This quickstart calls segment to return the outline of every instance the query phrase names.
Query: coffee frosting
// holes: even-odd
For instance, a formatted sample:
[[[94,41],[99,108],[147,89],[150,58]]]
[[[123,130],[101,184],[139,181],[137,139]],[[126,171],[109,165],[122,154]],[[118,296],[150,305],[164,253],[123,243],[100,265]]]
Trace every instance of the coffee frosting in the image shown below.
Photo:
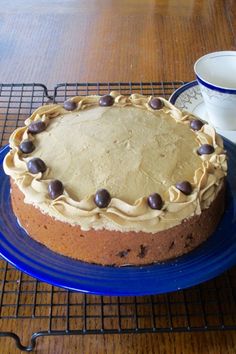
[[[103,229],[122,231],[140,231],[154,233],[178,225],[184,220],[194,215],[200,215],[202,210],[209,207],[222,187],[227,170],[227,160],[221,139],[210,125],[206,124],[198,131],[191,130],[189,124],[193,117],[183,113],[164,99],[160,98],[165,106],[160,110],[153,110],[148,103],[151,98],[136,94],[126,97],[112,91],[115,102],[112,107],[102,107],[98,106],[99,96],[75,97],[70,99],[77,104],[77,108],[71,112],[66,111],[61,105],[55,104],[39,107],[25,122],[25,126],[14,131],[10,138],[10,151],[4,159],[4,170],[14,181],[25,196],[25,202],[32,204],[43,212],[61,221],[80,226],[82,230]],[[106,188],[110,193],[112,198],[108,208],[99,209],[94,202],[94,194],[100,188]],[[40,157],[48,167],[46,173],[31,174],[27,169],[27,162],[33,157]],[[54,178],[62,181],[65,188],[64,194],[52,201],[48,194],[48,184]],[[150,209],[147,202],[148,195],[155,192],[159,193],[164,201],[163,209],[159,210]],[[47,126],[46,130],[36,135],[29,134],[27,130],[30,123],[43,120]],[[20,142],[26,139],[33,140],[36,149],[28,155],[23,154],[19,149]],[[187,179],[194,189],[190,195],[185,195],[176,188],[175,184]],[[196,151],[201,144],[211,144],[215,150],[212,154],[199,156]]]

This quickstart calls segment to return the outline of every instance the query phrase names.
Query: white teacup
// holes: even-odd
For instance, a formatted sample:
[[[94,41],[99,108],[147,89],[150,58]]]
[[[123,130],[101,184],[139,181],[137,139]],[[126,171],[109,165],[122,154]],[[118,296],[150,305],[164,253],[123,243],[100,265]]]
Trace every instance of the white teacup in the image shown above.
[[[194,66],[194,70],[202,93],[209,119],[213,126],[225,130],[236,130],[236,51],[221,51],[207,54],[197,60]]]

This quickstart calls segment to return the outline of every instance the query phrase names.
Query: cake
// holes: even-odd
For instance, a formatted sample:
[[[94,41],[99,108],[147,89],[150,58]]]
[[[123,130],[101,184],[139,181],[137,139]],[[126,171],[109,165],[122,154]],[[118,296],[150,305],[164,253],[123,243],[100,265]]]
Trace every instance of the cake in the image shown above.
[[[25,122],[25,126],[15,130],[10,137],[10,150],[4,161],[4,171],[10,176],[12,208],[19,223],[31,237],[53,251],[68,257],[91,263],[114,266],[151,264],[175,258],[193,250],[208,238],[214,231],[224,211],[225,193],[225,180],[227,172],[227,160],[221,137],[217,135],[213,127],[203,122],[190,114],[183,113],[163,98],[136,94],[127,97],[115,92],[102,96],[77,96],[65,101],[62,105],[52,104],[39,107]]]

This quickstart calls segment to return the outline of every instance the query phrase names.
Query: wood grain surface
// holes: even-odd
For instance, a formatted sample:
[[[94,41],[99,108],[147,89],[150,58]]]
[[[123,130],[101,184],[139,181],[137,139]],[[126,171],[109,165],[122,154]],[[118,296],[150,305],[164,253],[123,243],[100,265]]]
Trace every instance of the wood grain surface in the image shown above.
[[[56,83],[62,82],[163,81],[183,80],[188,81],[194,79],[193,64],[197,58],[206,53],[219,50],[236,50],[236,0],[118,0],[43,0],[1,1],[0,13],[0,83],[40,82],[52,87]],[[125,353],[130,354],[172,353],[181,354],[236,354],[236,332],[215,332],[154,334],[98,335],[60,337],[50,337],[38,338],[36,353],[70,354],[72,353],[95,354]],[[24,326],[17,320],[0,321],[0,330],[11,330],[19,334],[26,345],[30,334],[36,329],[32,320],[24,321]],[[0,354],[19,353],[12,339],[0,338]]]
[[[95,335],[81,336],[53,337],[43,337],[38,340],[38,344],[35,353],[40,354],[129,354],[216,354],[236,354],[236,344],[235,333],[227,332],[209,332],[207,333],[194,333],[150,334]],[[16,349],[13,341],[8,339],[0,341],[1,347],[0,354],[14,354],[25,353]]]
[[[197,58],[208,52],[220,50],[235,50],[235,38],[236,26],[235,13],[236,4],[234,0],[156,0],[57,0],[45,1],[31,0],[18,2],[2,0],[0,18],[0,81],[5,83],[16,82],[42,82],[50,86],[60,82],[135,81],[181,80],[186,81],[194,79],[193,64]]]

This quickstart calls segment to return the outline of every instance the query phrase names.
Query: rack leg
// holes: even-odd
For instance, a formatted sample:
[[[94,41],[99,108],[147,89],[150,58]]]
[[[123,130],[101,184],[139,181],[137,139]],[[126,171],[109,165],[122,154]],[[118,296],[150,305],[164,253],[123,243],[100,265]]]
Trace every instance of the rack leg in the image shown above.
[[[22,351],[24,351],[29,352],[34,350],[36,345],[36,338],[32,336],[30,345],[28,346],[26,346],[22,345],[20,340],[19,336],[14,333],[10,332],[0,332],[0,338],[3,337],[9,337],[14,339],[17,347],[19,349]]]

